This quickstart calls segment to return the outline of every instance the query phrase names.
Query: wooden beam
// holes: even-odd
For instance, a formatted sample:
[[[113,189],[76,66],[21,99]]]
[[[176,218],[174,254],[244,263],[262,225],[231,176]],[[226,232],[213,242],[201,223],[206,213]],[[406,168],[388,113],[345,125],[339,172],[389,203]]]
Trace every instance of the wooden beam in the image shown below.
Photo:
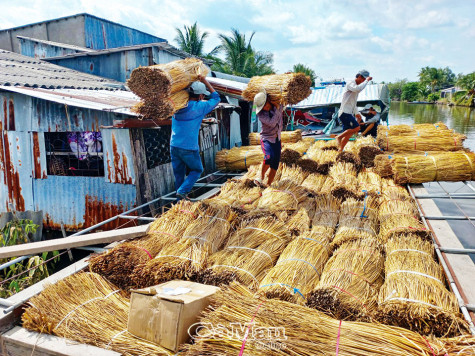
[[[155,128],[157,127],[171,125],[172,121],[168,119],[166,120],[158,120],[142,119],[144,120],[138,119],[134,119],[128,118],[130,119],[120,120],[114,120],[113,123],[113,127],[116,128]]]
[[[60,250],[106,243],[123,240],[131,239],[144,236],[146,232],[148,225],[142,225],[140,226],[120,229],[69,237],[44,241],[30,243],[5,247],[0,248],[0,259],[35,254],[49,251]]]
[[[26,355],[45,356],[119,356],[120,353],[85,344],[80,344],[64,338],[46,334],[42,334],[25,329],[18,326],[1,335],[2,354],[10,356],[22,356]]]

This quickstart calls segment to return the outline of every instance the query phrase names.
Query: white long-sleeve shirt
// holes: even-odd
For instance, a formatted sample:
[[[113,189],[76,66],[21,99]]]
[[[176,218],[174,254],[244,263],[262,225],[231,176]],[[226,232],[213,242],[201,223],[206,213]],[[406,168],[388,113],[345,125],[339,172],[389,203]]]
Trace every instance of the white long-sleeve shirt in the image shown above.
[[[354,115],[358,114],[357,105],[357,99],[358,95],[366,86],[369,82],[366,80],[357,86],[355,79],[351,80],[346,86],[346,91],[344,92],[341,104],[339,111],[339,117],[344,113],[350,114],[354,116]]]

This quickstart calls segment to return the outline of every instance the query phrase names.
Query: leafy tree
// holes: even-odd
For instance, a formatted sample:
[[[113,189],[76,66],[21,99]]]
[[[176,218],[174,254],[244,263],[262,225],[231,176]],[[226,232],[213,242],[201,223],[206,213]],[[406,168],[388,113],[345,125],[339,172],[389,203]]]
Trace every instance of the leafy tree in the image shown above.
[[[430,93],[427,97],[427,101],[432,102],[438,101],[440,99],[440,95],[437,93]]]
[[[270,53],[254,50],[250,44],[255,33],[254,31],[247,42],[246,36],[236,29],[232,29],[232,34],[229,36],[222,34],[218,35],[221,41],[219,48],[224,54],[224,60],[218,59],[213,66],[213,69],[238,76],[251,77],[255,75],[264,75],[273,73],[274,71],[272,67],[273,61],[273,55]]]
[[[184,25],[184,30],[183,31],[177,27],[176,29],[177,35],[174,40],[178,43],[178,47],[183,51],[192,55],[202,57],[208,56],[212,56],[216,55],[219,51],[219,46],[215,47],[210,53],[206,54],[203,51],[206,38],[208,38],[209,34],[208,32],[201,32],[196,21],[192,26],[188,26]]]
[[[403,80],[398,80],[394,83],[389,83],[388,86],[390,98],[397,101],[401,100],[402,90],[403,86],[409,81],[406,79],[401,79]]]
[[[420,84],[417,82],[410,82],[405,84],[402,88],[402,90],[401,99],[407,101],[416,101],[420,96]]]
[[[455,75],[450,68],[440,68],[430,67],[426,66],[420,70],[419,74],[420,82],[427,87],[430,88],[431,93],[444,88],[449,87],[455,83]]]
[[[464,75],[460,74],[457,80],[456,84],[463,89],[467,90],[473,94],[474,92],[475,94],[475,72],[473,72],[466,75]]]
[[[312,86],[315,86],[315,81],[317,77],[314,70],[309,67],[305,66],[304,64],[298,63],[293,66],[292,72],[297,73],[302,73],[310,77],[312,81]]]

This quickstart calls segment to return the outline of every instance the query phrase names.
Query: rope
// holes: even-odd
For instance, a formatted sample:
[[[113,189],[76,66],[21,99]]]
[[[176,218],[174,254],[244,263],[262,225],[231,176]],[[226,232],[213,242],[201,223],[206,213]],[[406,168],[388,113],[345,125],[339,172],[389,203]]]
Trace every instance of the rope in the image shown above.
[[[261,231],[272,235],[280,239],[282,238],[277,235],[273,233],[263,229],[255,227],[246,227],[241,230],[244,230],[249,229]]]
[[[339,323],[338,333],[337,337],[336,348],[336,356],[338,356],[339,350],[340,334],[341,330],[342,320],[340,320]]]
[[[304,295],[302,294],[298,288],[290,286],[290,285],[283,283],[271,283],[259,287],[259,289],[268,287],[278,285],[283,287],[287,287],[291,288],[293,293],[296,294],[300,295],[302,298],[306,299]]]
[[[471,168],[471,171],[473,174],[474,170],[473,166],[472,161],[468,155],[467,156],[466,152],[462,152],[465,156],[467,159],[469,163]]]
[[[423,254],[425,254],[431,257],[432,257],[432,255],[426,252],[414,249],[397,249],[392,251],[387,255],[389,255],[396,252],[403,251],[417,252]]]
[[[253,323],[256,316],[260,308],[264,302],[261,302],[257,308],[256,311],[253,316],[250,323],[249,324],[242,342],[242,345],[240,351],[239,356],[242,356],[244,352],[246,341],[249,334],[249,332],[250,328]]]
[[[294,194],[290,191],[286,190],[282,190],[274,189],[273,192],[281,192],[291,195],[294,199],[296,203],[297,207],[298,205],[298,200]]]
[[[115,338],[121,335],[126,332],[127,332],[127,329],[122,330],[124,331],[119,332],[113,336],[109,342],[106,346],[106,349],[109,349],[110,348],[110,344],[112,343]]]
[[[320,278],[320,274],[316,267],[314,266],[310,263],[309,262],[302,259],[294,258],[290,258],[288,259],[279,260],[276,265],[276,266],[282,263],[283,262],[289,261],[293,261],[302,262],[307,264],[315,270],[315,271],[318,275]]]
[[[434,181],[435,181],[439,180],[437,179],[438,175],[438,169],[436,161],[434,156],[430,155],[429,157],[431,158],[434,164],[435,168],[435,176]]]
[[[393,271],[388,274],[387,274],[386,278],[389,278],[392,274],[401,273],[413,274],[429,278],[438,282],[442,284],[443,286],[443,282],[436,278],[432,276],[419,272],[407,270],[395,270],[397,271]]]
[[[389,301],[395,300],[413,303],[421,304],[425,305],[438,309],[442,310],[443,308],[440,307],[423,301],[413,299],[398,297],[391,297],[393,298],[389,298],[385,299],[383,303],[385,303]]]
[[[192,263],[199,264],[199,262],[190,258],[182,256],[172,255],[158,255],[160,256],[156,256],[155,259],[163,258],[168,257],[174,257],[179,259],[183,259],[191,261]]]

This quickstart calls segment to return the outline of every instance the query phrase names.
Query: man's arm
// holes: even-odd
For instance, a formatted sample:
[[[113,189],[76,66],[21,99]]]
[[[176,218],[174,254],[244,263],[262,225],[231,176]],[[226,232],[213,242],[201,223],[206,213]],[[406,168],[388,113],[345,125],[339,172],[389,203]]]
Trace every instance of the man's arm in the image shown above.
[[[366,125],[367,124],[375,123],[380,121],[380,114],[378,113],[366,121]]]
[[[198,78],[207,88],[210,92],[211,93],[210,98],[209,100],[199,102],[199,106],[201,111],[201,113],[203,116],[207,114],[213,110],[219,103],[220,102],[220,98],[219,94],[215,91],[211,84],[207,81],[205,77],[200,75]]]
[[[353,82],[353,81],[347,84],[347,89],[353,92],[361,92],[366,86],[372,78],[373,77],[368,77],[367,79],[357,86],[355,82]]]

